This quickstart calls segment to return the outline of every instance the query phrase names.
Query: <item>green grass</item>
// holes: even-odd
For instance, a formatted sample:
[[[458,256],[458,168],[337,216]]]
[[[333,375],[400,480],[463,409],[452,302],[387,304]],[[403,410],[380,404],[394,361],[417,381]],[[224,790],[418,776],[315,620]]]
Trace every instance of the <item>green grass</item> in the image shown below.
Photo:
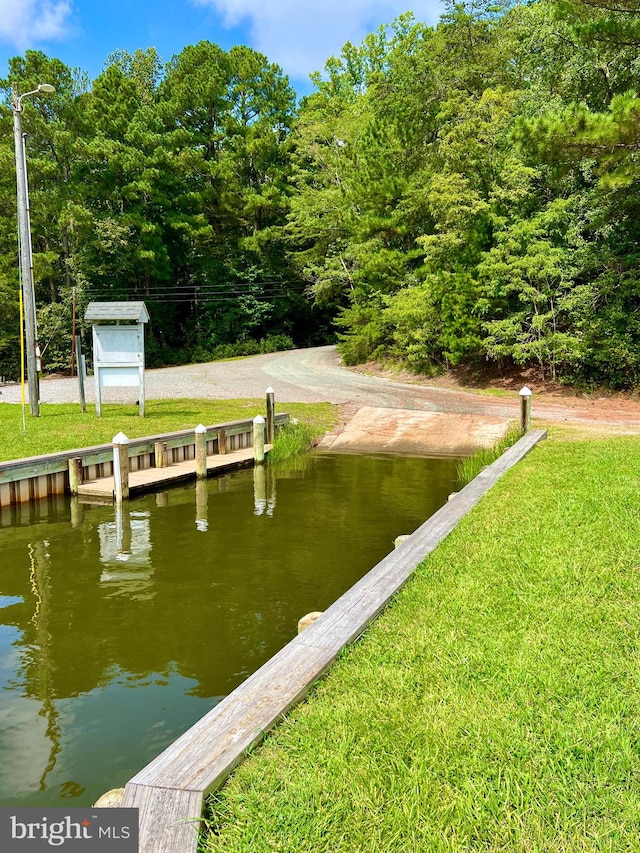
[[[318,436],[316,431],[307,423],[303,423],[297,420],[286,425],[277,431],[272,449],[269,454],[269,462],[273,464],[287,460],[310,449]]]
[[[480,448],[470,456],[462,458],[457,465],[457,475],[461,487],[472,481],[482,470],[493,462],[507,449],[517,442],[522,434],[521,430],[514,425],[511,425],[504,436],[488,448]]]
[[[640,447],[636,438],[619,438],[597,441],[546,441],[506,475],[418,570],[410,582],[359,642],[347,649],[307,702],[296,708],[211,800],[206,850],[215,853],[431,853],[467,851],[567,852],[640,850],[638,792],[640,777],[640,601],[639,513]]]
[[[103,417],[97,419],[94,406],[88,406],[86,414],[81,413],[78,404],[42,404],[40,418],[26,417],[26,431],[23,431],[21,406],[13,404],[0,404],[0,461],[90,446],[109,442],[120,431],[133,438],[191,428],[201,423],[206,425],[249,418],[265,413],[265,399],[216,400],[202,399],[148,400],[145,407],[145,417],[141,419],[137,406],[103,405]],[[329,404],[287,404],[276,405],[276,412],[288,412],[303,423],[315,437],[332,428],[337,421],[337,410]]]

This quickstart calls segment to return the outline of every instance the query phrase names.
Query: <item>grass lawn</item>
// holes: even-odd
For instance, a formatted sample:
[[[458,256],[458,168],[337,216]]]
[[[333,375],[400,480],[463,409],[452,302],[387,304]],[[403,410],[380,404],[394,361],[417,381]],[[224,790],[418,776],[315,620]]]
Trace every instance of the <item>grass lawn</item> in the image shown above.
[[[434,853],[441,851],[640,851],[640,511],[640,444],[635,438],[567,442],[550,438],[505,476],[426,562],[362,639],[345,651],[331,672],[211,798],[205,851],[220,853]]]
[[[252,418],[258,414],[265,415],[265,399],[222,400],[198,399],[146,400],[144,418],[140,418],[138,407],[111,404],[103,407],[103,417],[97,419],[94,405],[87,406],[87,413],[81,413],[78,404],[41,404],[41,417],[35,418],[27,415],[24,432],[21,405],[0,403],[0,461],[95,445],[109,442],[120,430],[130,438],[134,438],[196,427],[200,422],[207,426],[222,422]],[[286,412],[308,425],[317,436],[334,427],[337,420],[337,409],[329,404],[277,404],[276,412]]]

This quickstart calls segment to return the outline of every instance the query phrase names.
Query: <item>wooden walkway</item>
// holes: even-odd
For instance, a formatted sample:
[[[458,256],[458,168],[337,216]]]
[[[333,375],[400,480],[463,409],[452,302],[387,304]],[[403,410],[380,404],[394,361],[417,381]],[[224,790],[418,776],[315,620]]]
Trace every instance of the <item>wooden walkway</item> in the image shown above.
[[[122,806],[139,808],[140,853],[196,853],[199,824],[206,794],[220,785],[251,748],[258,743],[286,712],[305,696],[312,685],[327,670],[343,648],[361,634],[405,583],[415,568],[455,527],[504,473],[518,462],[546,435],[546,431],[537,430],[529,432],[469,484],[323,613],[314,624],[294,639],[127,783]]]
[[[194,459],[175,463],[163,468],[151,468],[129,472],[129,492],[133,493],[153,490],[182,481],[196,478],[196,463]],[[235,468],[252,465],[254,460],[253,446],[218,455],[207,456],[207,470],[209,474],[218,473]],[[110,502],[114,500],[115,487],[113,475],[102,478],[87,481],[78,486],[78,498]],[[272,448],[268,443],[265,447],[265,454]]]

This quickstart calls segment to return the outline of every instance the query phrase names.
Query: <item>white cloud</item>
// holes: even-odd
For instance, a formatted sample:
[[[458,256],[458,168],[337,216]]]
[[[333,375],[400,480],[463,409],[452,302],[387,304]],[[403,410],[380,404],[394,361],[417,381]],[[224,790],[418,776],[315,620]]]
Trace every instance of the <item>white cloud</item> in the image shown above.
[[[399,15],[411,9],[416,19],[432,24],[436,23],[442,11],[441,0],[417,0],[411,6],[408,0],[193,0],[198,4],[212,7],[222,15],[225,25],[230,27],[249,22],[253,47],[282,66],[291,77],[298,79],[306,78],[313,70],[321,70],[330,56],[339,54],[342,47],[348,40],[358,45],[366,35],[382,23],[389,23]]]
[[[69,20],[72,10],[71,0],[0,0],[0,41],[7,42],[20,51],[34,47],[43,42],[63,39],[67,33]]]

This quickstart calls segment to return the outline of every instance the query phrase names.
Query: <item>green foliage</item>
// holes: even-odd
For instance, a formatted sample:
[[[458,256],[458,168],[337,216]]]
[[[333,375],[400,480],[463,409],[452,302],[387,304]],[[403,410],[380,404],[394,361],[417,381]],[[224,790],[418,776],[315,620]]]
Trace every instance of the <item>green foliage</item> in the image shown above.
[[[277,430],[273,446],[268,455],[269,464],[276,464],[307,451],[312,447],[318,436],[317,431],[310,425],[296,421],[288,424]]]
[[[637,296],[633,296],[639,263],[640,177],[638,173],[638,54],[632,48],[638,11],[624,3],[613,6],[597,0],[543,1],[529,5],[449,4],[440,24],[433,30],[405,19],[393,36],[366,42],[327,62],[325,82],[317,77],[318,93],[304,101],[295,135],[298,193],[291,202],[290,227],[293,253],[319,300],[328,297],[339,304],[340,349],[348,364],[373,358],[399,359],[418,370],[479,359],[537,367],[545,379],[597,381],[628,388],[638,382]]]
[[[88,300],[145,299],[151,315],[148,337],[150,364],[188,360],[203,349],[283,335],[306,341],[309,309],[302,284],[285,257],[278,229],[283,225],[290,196],[288,142],[296,98],[281,70],[249,47],[235,47],[227,52],[207,42],[188,47],[165,67],[154,49],[114,52],[89,90],[86,76],[35,50],[10,61],[9,77],[0,84],[9,99],[12,84],[23,93],[44,79],[57,87],[55,96],[24,99],[23,122],[27,136],[36,297],[43,341],[50,356],[46,369],[64,369],[68,347],[61,337],[71,330],[66,296],[74,285]],[[16,274],[16,225],[7,217],[0,229],[0,280],[10,302],[4,312],[4,289],[0,301],[0,360],[8,365],[8,340],[15,341],[17,301]],[[10,109],[2,108],[0,119],[6,131],[0,144],[0,194],[15,199]]]
[[[349,334],[338,334],[338,348],[345,364],[352,365],[364,362],[376,356],[385,338],[384,328],[380,312],[376,307],[363,307],[357,304],[343,310],[337,321],[338,326],[349,328]]]
[[[294,341],[287,335],[282,334],[269,336],[259,340],[251,339],[230,344],[220,344],[209,350],[201,348],[194,351],[193,356],[196,361],[204,362],[256,355],[288,350],[294,348]]]
[[[156,365],[261,349],[261,341],[284,335],[299,345],[331,341],[338,327],[341,352],[348,363],[384,357],[427,372],[441,365],[486,361],[537,367],[546,379],[634,387],[640,378],[640,333],[636,319],[640,255],[640,92],[639,15],[632,0],[539,0],[535,3],[447,2],[439,25],[429,28],[408,14],[366,36],[360,46],[349,43],[312,78],[316,89],[296,108],[295,95],[282,71],[261,54],[241,45],[227,51],[205,40],[187,47],[165,65],[154,49],[114,52],[90,88],[86,76],[35,50],[10,60],[8,78],[0,83],[8,102],[0,111],[0,192],[7,215],[0,220],[0,371],[15,376],[18,298],[14,210],[15,184],[9,102],[11,85],[24,92],[46,79],[56,86],[55,96],[26,98],[22,115],[28,143],[36,299],[51,370],[64,368],[69,327],[68,295],[75,285],[83,308],[90,299],[144,299],[149,306],[148,363]]]
[[[406,361],[407,365],[417,372],[429,372],[440,360],[440,349],[439,345],[442,329],[441,317],[436,307],[431,289],[425,285],[413,285],[405,288],[387,298],[385,307],[382,312],[382,320],[388,330],[388,337],[392,342],[388,349],[392,358]]]
[[[42,360],[47,372],[65,372],[71,369],[72,313],[71,295],[69,293],[63,301],[49,303],[42,306],[38,312],[38,333],[41,346]]]

